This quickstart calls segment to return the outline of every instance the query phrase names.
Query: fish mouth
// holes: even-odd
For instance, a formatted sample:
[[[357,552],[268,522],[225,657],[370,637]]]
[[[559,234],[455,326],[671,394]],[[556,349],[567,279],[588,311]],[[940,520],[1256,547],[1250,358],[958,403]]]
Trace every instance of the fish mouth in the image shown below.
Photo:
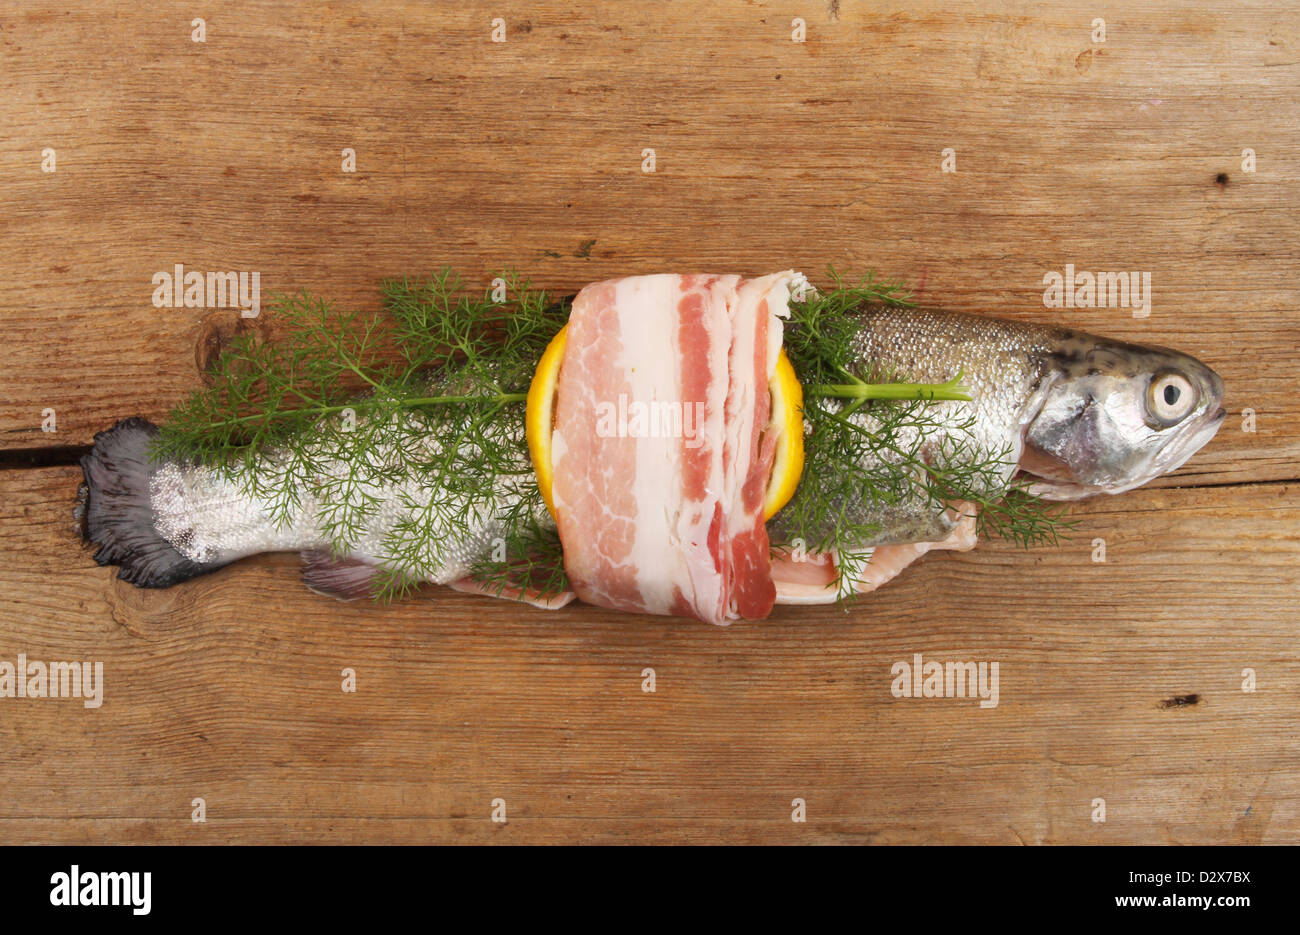
[[[1100,493],[1119,494],[1135,489],[1159,477],[1177,470],[1214,437],[1227,415],[1226,409],[1219,405],[1216,411],[1208,411],[1195,426],[1170,441],[1153,456],[1149,469],[1127,481],[1111,485],[1091,485],[1072,479],[1038,475],[1023,467],[1016,473],[1016,481],[1022,484],[1030,495],[1053,501],[1077,500]]]
[[[1227,415],[1226,409],[1221,406],[1216,411],[1203,416],[1199,425],[1191,431],[1176,439],[1158,453],[1156,461],[1159,472],[1152,477],[1168,473],[1178,469],[1211,440],[1220,428]]]
[[[1014,483],[1022,487],[1029,495],[1050,501],[1065,501],[1082,499],[1103,491],[1103,488],[1083,484],[1073,481],[1042,477],[1031,472],[1020,470],[1015,475]]]

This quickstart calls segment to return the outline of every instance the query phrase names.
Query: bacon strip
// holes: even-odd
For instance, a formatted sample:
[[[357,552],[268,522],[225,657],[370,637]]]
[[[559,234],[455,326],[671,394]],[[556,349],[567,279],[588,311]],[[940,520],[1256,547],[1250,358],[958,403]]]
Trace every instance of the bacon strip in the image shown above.
[[[625,611],[692,616],[716,624],[768,615],[775,597],[762,505],[774,453],[767,386],[776,363],[793,271],[747,281],[733,275],[664,275],[632,277],[589,285],[575,298],[558,382],[552,452],[554,472],[553,495],[567,571],[574,591],[584,601]]]

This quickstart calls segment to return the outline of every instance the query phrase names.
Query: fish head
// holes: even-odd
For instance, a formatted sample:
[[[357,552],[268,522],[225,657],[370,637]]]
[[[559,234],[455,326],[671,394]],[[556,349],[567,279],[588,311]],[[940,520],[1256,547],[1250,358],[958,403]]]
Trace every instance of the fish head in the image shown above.
[[[1171,349],[1113,341],[1078,332],[1062,331],[1050,355],[1043,403],[1026,428],[1020,468],[1030,482],[1029,492],[1050,500],[1073,500],[1099,493],[1117,494],[1132,489],[1181,466],[1214,436],[1226,415],[1221,405],[1224,389],[1222,378],[1198,359]]]

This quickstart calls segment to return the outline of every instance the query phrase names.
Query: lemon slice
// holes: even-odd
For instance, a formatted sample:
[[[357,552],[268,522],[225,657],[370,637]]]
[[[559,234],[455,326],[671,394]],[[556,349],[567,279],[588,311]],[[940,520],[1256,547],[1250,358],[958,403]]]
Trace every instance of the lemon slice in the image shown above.
[[[777,434],[774,462],[764,500],[764,519],[770,518],[791,499],[799,483],[804,463],[804,430],[802,414],[802,389],[786,353],[782,349],[769,385],[772,405],[770,424]],[[539,361],[527,395],[525,426],[530,456],[542,496],[551,515],[555,516],[553,497],[553,470],[551,444],[554,425],[554,403],[560,367],[567,341],[567,325],[555,335]]]
[[[772,408],[769,422],[777,434],[774,462],[764,501],[764,518],[768,520],[791,500],[800,481],[804,465],[804,432],[802,387],[784,350],[781,350],[769,385]]]
[[[553,473],[551,446],[554,423],[554,403],[559,372],[567,340],[567,324],[551,339],[538,364],[527,395],[525,424],[527,441],[531,460],[545,504],[552,517],[556,516],[552,495]]]

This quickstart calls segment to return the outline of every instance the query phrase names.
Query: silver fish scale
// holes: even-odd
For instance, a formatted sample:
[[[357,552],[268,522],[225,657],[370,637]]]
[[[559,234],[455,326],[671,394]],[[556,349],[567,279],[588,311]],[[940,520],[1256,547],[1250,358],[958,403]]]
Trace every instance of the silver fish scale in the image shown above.
[[[1058,329],[960,314],[886,306],[868,306],[860,312],[862,326],[855,341],[853,361],[860,376],[875,381],[941,383],[962,374],[962,383],[969,388],[972,401],[938,401],[927,408],[927,416],[941,427],[922,440],[917,429],[905,429],[897,436],[905,451],[925,442],[925,451],[939,450],[944,439],[966,440],[991,458],[1008,451],[1008,462],[990,496],[997,497],[1006,490],[1020,454],[1024,420],[1034,412],[1052,349],[1058,346]],[[855,522],[876,524],[880,532],[861,546],[943,540],[954,528],[955,520],[918,490],[916,495],[891,504],[876,502],[866,495],[845,506],[845,514]],[[880,422],[861,409],[850,420],[870,431],[878,430]],[[787,538],[794,532],[785,525],[789,518],[779,515],[772,520],[774,536]],[[901,460],[895,453],[879,452],[863,463],[864,467]],[[968,432],[961,427],[974,419]],[[829,536],[829,529],[816,532]]]
[[[296,488],[298,503],[286,522],[278,524],[271,520],[274,499],[284,494],[281,477],[289,456],[284,450],[272,449],[259,459],[252,469],[255,479],[244,473],[232,479],[219,469],[171,462],[159,466],[151,479],[151,502],[157,531],[185,557],[200,564],[223,563],[260,552],[328,549],[329,539],[319,519],[326,505],[308,485]],[[453,511],[470,517],[468,522],[435,521],[430,537],[433,547],[427,580],[443,584],[463,578],[474,564],[489,553],[494,539],[501,534],[500,516],[520,499],[508,480],[490,502],[472,503],[469,497],[449,503]],[[348,554],[355,559],[385,565],[392,559],[386,539],[399,523],[419,515],[432,499],[432,490],[416,476],[393,482],[365,483],[364,490],[378,499],[378,508],[366,521]],[[407,417],[417,424],[418,452],[431,460],[440,454],[443,444],[429,423],[414,415]],[[315,458],[321,458],[324,476],[346,477],[347,464],[325,451],[323,443],[307,446]],[[395,449],[379,449],[371,453],[375,467],[396,458]],[[521,438],[518,469],[528,470],[527,450]],[[249,497],[245,486],[252,479],[265,495]]]

